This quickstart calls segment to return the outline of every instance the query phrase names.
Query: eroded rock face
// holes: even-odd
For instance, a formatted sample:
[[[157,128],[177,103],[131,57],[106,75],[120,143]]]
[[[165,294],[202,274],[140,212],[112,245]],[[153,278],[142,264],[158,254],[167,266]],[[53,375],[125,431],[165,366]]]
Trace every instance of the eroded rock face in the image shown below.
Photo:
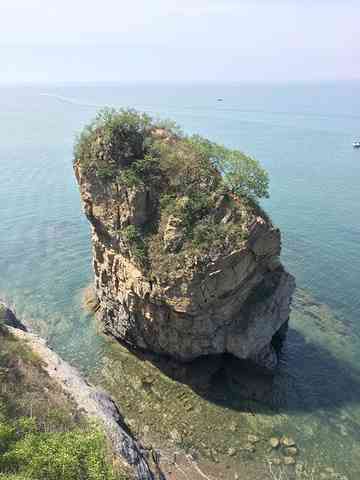
[[[178,218],[173,215],[170,215],[165,229],[163,238],[164,242],[164,248],[166,252],[171,252],[175,253],[180,249],[184,241],[184,234],[183,227],[181,219]]]
[[[75,171],[85,212],[92,226],[92,235],[95,287],[100,305],[99,313],[106,332],[130,344],[162,354],[167,354],[181,361],[190,361],[200,356],[213,354],[230,353],[241,359],[248,359],[271,370],[276,366],[277,358],[271,343],[272,338],[288,320],[292,293],[295,287],[294,278],[285,271],[279,259],[281,244],[280,233],[265,216],[257,214],[248,215],[244,221],[244,228],[247,233],[246,240],[232,251],[218,252],[205,258],[183,256],[183,264],[180,269],[176,263],[178,252],[184,242],[182,222],[173,215],[168,216],[162,232],[162,248],[168,262],[171,273],[166,281],[157,272],[156,268],[146,268],[134,259],[124,239],[123,232],[131,225],[143,227],[152,222],[156,217],[159,206],[159,193],[151,184],[138,187],[128,187],[117,182],[104,182],[92,171],[85,171],[77,161]],[[225,200],[220,197],[212,214],[217,222],[225,224],[236,221],[236,216]]]

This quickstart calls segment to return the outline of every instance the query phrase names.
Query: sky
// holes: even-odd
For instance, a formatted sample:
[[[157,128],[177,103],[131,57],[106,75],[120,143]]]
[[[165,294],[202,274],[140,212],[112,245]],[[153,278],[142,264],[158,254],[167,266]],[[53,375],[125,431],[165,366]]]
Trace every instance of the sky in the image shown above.
[[[124,82],[188,83],[267,82],[312,82],[360,79],[360,0],[99,0],[0,0],[0,83]]]

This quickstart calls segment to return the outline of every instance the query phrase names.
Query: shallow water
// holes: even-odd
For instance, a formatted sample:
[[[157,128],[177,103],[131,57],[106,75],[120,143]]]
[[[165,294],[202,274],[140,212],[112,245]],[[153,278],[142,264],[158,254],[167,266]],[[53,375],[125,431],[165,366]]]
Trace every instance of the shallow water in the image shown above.
[[[0,88],[1,166],[0,212],[0,293],[15,304],[19,315],[31,320],[34,328],[46,336],[57,351],[89,374],[104,371],[104,359],[112,358],[108,343],[98,335],[94,323],[80,308],[82,290],[91,280],[91,257],[88,225],[80,210],[79,197],[71,169],[72,147],[75,134],[95,113],[98,106],[132,106],[156,115],[176,119],[187,131],[201,133],[228,145],[240,148],[259,159],[271,175],[271,198],[263,204],[283,233],[283,261],[297,279],[298,287],[288,341],[282,354],[281,367],[270,396],[271,411],[260,409],[258,414],[245,429],[269,434],[286,432],[296,437],[300,447],[302,460],[331,466],[355,480],[360,470],[360,325],[358,321],[360,264],[358,250],[360,231],[360,152],[352,149],[352,141],[359,137],[360,84],[309,86],[224,86],[190,87],[142,86],[102,86]],[[236,385],[232,384],[225,404],[206,403],[215,409],[214,418],[222,418],[222,422],[238,421],[244,404],[239,400]],[[220,427],[216,439],[223,438]],[[216,102],[217,97],[224,97],[224,102]]]

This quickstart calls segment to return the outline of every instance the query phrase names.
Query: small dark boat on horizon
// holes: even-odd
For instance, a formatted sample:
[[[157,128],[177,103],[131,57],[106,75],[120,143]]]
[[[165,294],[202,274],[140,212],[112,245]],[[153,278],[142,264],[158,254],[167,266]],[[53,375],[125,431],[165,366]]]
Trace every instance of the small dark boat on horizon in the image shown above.
[[[360,141],[356,141],[352,143],[353,147],[354,148],[360,148]]]

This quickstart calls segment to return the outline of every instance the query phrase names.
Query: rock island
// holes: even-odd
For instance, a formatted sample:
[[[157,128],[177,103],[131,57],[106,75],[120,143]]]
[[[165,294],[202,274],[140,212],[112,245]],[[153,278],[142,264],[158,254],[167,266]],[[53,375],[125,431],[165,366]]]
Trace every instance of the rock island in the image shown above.
[[[166,355],[185,363],[201,356],[229,353],[271,371],[278,364],[273,340],[286,329],[295,282],[280,262],[281,234],[258,204],[258,199],[267,196],[268,181],[266,173],[255,160],[235,150],[231,150],[198,136],[186,136],[174,124],[157,121],[139,112],[104,110],[82,133],[75,148],[74,169],[85,213],[91,225],[96,294],[99,302],[99,315],[105,331],[128,345]]]

